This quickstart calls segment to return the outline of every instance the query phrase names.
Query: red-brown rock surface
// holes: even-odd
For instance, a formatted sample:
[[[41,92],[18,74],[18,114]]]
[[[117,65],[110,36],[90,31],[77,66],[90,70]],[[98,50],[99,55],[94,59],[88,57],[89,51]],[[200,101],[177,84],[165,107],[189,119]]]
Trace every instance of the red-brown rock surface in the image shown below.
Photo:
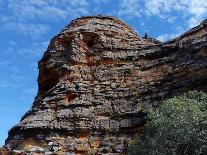
[[[121,21],[113,17],[99,16],[92,16],[90,17],[83,17],[73,21],[59,34],[52,39],[49,46],[43,57],[39,62],[39,73],[38,82],[39,90],[32,107],[23,117],[20,122],[9,131],[9,136],[6,142],[6,146],[13,150],[19,151],[43,153],[56,152],[60,154],[64,154],[68,153],[75,154],[106,154],[110,153],[117,154],[126,153],[128,141],[141,131],[146,118],[146,113],[150,112],[153,108],[158,106],[161,100],[191,89],[207,90],[207,22],[203,22],[198,26],[171,41],[163,43],[152,39],[142,38],[138,35],[128,26]]]

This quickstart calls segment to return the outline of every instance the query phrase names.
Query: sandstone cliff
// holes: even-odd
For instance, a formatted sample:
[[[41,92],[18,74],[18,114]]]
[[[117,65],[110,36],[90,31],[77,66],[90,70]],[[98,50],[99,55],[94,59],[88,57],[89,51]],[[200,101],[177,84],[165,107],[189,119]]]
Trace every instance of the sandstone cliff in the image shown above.
[[[72,154],[121,154],[127,152],[127,144],[136,134],[141,132],[143,125],[146,120],[146,114],[159,105],[160,101],[166,98],[191,89],[207,90],[207,21],[202,22],[201,24],[180,36],[170,41],[164,43],[153,39],[142,38],[137,34],[128,26],[121,21],[113,17],[105,16],[91,16],[79,18],[73,21],[55,37],[51,41],[43,57],[39,62],[39,73],[38,82],[39,90],[32,107],[22,118],[19,124],[13,127],[9,132],[5,147],[21,152],[23,150],[26,152],[33,152],[46,153],[55,152],[61,154],[71,153]]]

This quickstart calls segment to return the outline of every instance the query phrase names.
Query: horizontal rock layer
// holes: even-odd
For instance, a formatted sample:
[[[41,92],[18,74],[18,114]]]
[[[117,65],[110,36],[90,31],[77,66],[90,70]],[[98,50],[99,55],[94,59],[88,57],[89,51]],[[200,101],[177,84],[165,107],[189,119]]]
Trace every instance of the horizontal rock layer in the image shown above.
[[[103,16],[93,16],[89,17],[82,17],[71,22],[68,26],[52,39],[43,57],[39,62],[39,73],[38,82],[39,90],[32,107],[22,118],[20,122],[9,131],[9,136],[6,141],[6,146],[13,150],[19,150],[30,151],[35,148],[41,153],[46,150],[56,152],[62,154],[68,152],[76,154],[117,154],[126,153],[128,142],[137,134],[141,132],[146,119],[147,113],[159,106],[160,101],[167,98],[191,89],[206,90],[207,86],[207,22],[205,21],[198,26],[171,41],[165,42],[160,42],[154,39],[142,38],[128,26],[121,21],[113,17]]]

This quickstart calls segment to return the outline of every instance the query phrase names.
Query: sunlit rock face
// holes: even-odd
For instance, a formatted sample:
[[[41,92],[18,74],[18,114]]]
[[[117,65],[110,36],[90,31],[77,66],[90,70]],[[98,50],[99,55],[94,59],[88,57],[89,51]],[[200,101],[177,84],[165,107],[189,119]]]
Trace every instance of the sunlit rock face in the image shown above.
[[[206,90],[207,86],[207,22],[203,22],[198,26],[187,32],[175,39],[168,42],[160,42],[154,39],[142,38],[128,26],[121,21],[113,17],[105,16],[91,16],[79,18],[73,21],[55,37],[51,41],[43,57],[39,62],[39,69],[38,84],[39,90],[32,107],[22,118],[20,122],[9,131],[9,135],[6,141],[6,146],[13,150],[19,150],[23,152],[37,152],[41,153],[50,152],[55,152],[61,154],[69,153],[80,154],[107,154],[111,153],[118,154],[126,154],[128,142],[136,135],[140,133],[146,120],[147,113],[159,106],[160,101],[164,99],[188,90],[196,89],[201,90]]]

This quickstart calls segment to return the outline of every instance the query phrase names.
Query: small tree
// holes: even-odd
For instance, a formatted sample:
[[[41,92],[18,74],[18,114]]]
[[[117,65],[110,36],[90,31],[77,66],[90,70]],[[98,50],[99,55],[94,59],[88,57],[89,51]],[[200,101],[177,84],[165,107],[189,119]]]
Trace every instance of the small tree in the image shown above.
[[[207,155],[207,94],[201,92],[195,91],[191,91],[180,96],[170,99],[166,101],[156,110],[149,115],[149,120],[145,126],[143,135],[133,140],[129,146],[129,154],[132,155]]]
[[[144,38],[147,39],[149,38],[148,33],[145,32]]]

